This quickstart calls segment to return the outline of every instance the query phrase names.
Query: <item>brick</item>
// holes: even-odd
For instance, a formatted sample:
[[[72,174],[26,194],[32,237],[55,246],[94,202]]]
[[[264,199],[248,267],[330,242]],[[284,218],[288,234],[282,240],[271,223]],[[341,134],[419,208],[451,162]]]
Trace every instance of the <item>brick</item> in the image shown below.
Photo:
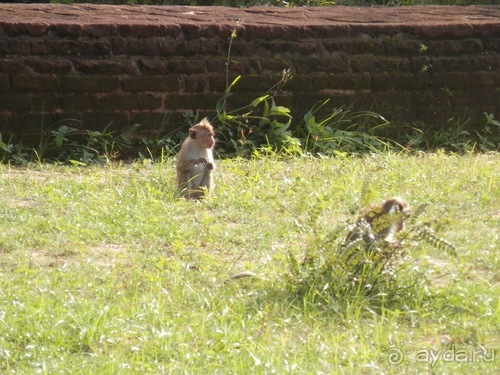
[[[322,110],[316,113],[317,120],[331,113],[335,108],[346,107],[350,107],[356,99],[355,95],[334,94],[336,93],[322,92],[317,91],[303,95],[297,94],[293,95],[293,103],[291,106],[293,113],[300,112],[303,114],[298,118],[302,118],[305,113],[328,100],[327,104],[320,109]]]
[[[471,54],[480,54],[484,51],[484,47],[482,41],[479,39],[464,39],[466,40],[461,40],[460,42],[463,48],[464,53]]]
[[[26,113],[31,111],[32,106],[31,102],[31,98],[26,95],[21,95],[10,92],[4,92],[3,89],[0,93],[0,113],[5,111],[6,112],[13,112]]]
[[[45,38],[34,38],[30,40],[29,39],[28,46],[30,53],[29,52],[30,57],[39,56],[46,56],[51,54],[49,46],[51,44],[47,42]]]
[[[13,74],[11,77],[11,86],[13,91],[38,92],[54,92],[58,91],[59,87],[58,82],[58,78],[54,75],[44,75],[22,74]]]
[[[115,75],[120,74],[127,74],[134,75],[138,72],[137,68],[134,64],[130,59],[117,57],[113,59],[87,59],[75,58],[71,60],[76,70],[77,71],[84,74],[94,74],[98,75],[103,74]]]
[[[400,107],[401,108],[405,107],[406,108],[411,106],[412,100],[412,91],[408,90],[399,90],[393,89],[377,93],[375,102],[379,107],[383,109],[387,112],[392,108]]]
[[[447,73],[442,72],[438,73],[434,73],[432,76],[432,84],[434,88],[460,89],[469,89],[470,85],[470,74],[467,72],[451,72]]]
[[[432,67],[433,72],[469,72],[471,69],[471,56],[461,56],[459,57],[433,57],[429,64],[433,66]]]
[[[379,52],[384,55],[406,56],[410,56],[419,55],[421,47],[421,43],[417,40],[407,38],[400,35],[396,35],[396,36],[388,38],[378,38],[376,42]]]
[[[235,57],[238,56],[242,56],[246,57],[250,56],[256,52],[258,48],[262,48],[260,45],[253,43],[250,41],[242,43],[236,38],[231,45],[231,56]],[[229,38],[226,43],[225,42],[227,51],[229,51]]]
[[[190,92],[195,93],[200,92],[204,92],[208,91],[209,87],[209,81],[207,76],[205,75],[187,75],[184,80],[184,86],[180,89],[186,92]]]
[[[251,58],[244,57],[230,59],[229,68],[230,74],[247,75],[259,74],[265,72],[281,72],[285,69],[288,69],[293,67],[289,60],[280,58],[270,57],[261,58],[249,57]],[[223,57],[211,59],[206,62],[206,68],[208,73],[217,73],[226,74],[227,69],[226,67],[227,59]]]
[[[127,37],[132,37],[147,38],[161,36],[172,36],[177,37],[181,32],[181,26],[174,24],[139,24],[117,24],[117,33],[122,36]]]
[[[41,138],[41,130],[43,125],[53,123],[53,118],[50,114],[32,113],[13,113],[9,118],[10,129],[12,133],[8,135],[3,133],[3,136],[13,137],[12,142],[15,143],[22,142],[27,145],[38,145]],[[22,132],[18,130],[21,123],[22,125]]]
[[[212,74],[208,76],[209,82],[209,87],[212,92],[218,92],[223,93],[226,89],[227,87],[226,82],[227,80],[228,85],[232,83],[236,77],[233,75],[229,75],[226,79],[226,75],[216,75]]]
[[[163,126],[170,124],[170,118],[163,112],[139,111],[141,112],[135,112],[130,114],[130,124],[137,124],[147,128],[148,130],[143,132],[141,128],[137,129],[137,133],[142,133],[145,137],[151,138],[152,134],[157,134],[162,127]],[[168,129],[161,129],[169,133]],[[131,135],[134,136],[134,134]]]
[[[492,55],[480,55],[478,56],[469,56],[470,64],[470,71],[500,71],[500,56]]]
[[[199,39],[184,41],[182,43],[178,43],[176,47],[176,54],[182,56],[190,56],[199,54],[208,55],[217,55],[226,54],[228,46],[226,43],[223,43],[219,40],[212,40],[204,38]]]
[[[179,42],[175,39],[170,37],[165,37],[157,39],[158,56],[163,56],[165,57],[170,56],[176,53],[178,46]]]
[[[197,59],[193,59],[175,58],[177,59],[172,59],[167,62],[166,67],[166,73],[171,74],[180,74],[178,73],[194,74],[205,73],[207,69],[205,60],[201,59],[202,58]]]
[[[164,100],[164,108],[168,109],[185,110],[208,110],[213,111],[217,102],[220,98],[220,96],[216,94],[206,93],[208,94],[190,93],[182,93],[178,94],[169,94],[165,95]],[[247,102],[243,105],[249,104],[251,102]]]
[[[54,35],[55,35],[62,38],[73,38],[75,39],[79,37],[82,29],[82,25],[75,23],[62,23],[58,24],[57,23],[50,25],[49,31]]]
[[[420,108],[430,106],[444,106],[449,105],[450,101],[451,91],[439,90],[421,90],[417,91],[411,91],[411,105],[416,108]]]
[[[51,113],[62,113],[77,112],[86,109],[96,109],[99,103],[97,96],[84,94],[71,94],[51,93],[50,95],[37,93],[29,96],[32,110],[35,111]]]
[[[118,111],[148,110],[153,110],[162,108],[162,95],[154,95],[150,93],[144,93],[134,94],[130,93],[126,94],[118,94],[110,94],[99,97],[98,105],[96,109],[103,112]]]
[[[312,70],[319,72],[340,73],[347,73],[350,69],[348,56],[340,52],[338,52],[324,57],[317,56],[294,58],[290,59],[293,66],[297,73],[302,74],[309,72]]]
[[[227,70],[231,73],[240,75],[253,74],[257,73],[252,60],[247,58],[243,58],[233,59],[229,62],[229,70],[227,67],[227,59],[222,57],[212,59],[206,62],[207,73],[216,73],[225,74]]]
[[[10,59],[12,58],[9,58],[5,59],[0,59],[0,72],[3,73],[22,73],[26,71],[26,67],[24,64],[22,59],[16,58]]]
[[[10,127],[9,120],[10,120],[9,116],[5,113],[0,113],[0,140],[5,141],[3,142],[10,141],[11,141],[12,131]]]
[[[161,92],[177,92],[180,87],[179,81],[179,77],[174,75],[167,76],[153,76],[131,77],[126,77],[121,80],[121,86],[124,91],[135,92],[144,92],[148,91]]]
[[[470,91],[472,90],[459,89],[455,90],[445,90],[449,96],[448,102],[450,106],[467,108],[466,107],[477,104],[473,99],[477,96]]]
[[[112,51],[111,42],[107,40],[90,40],[86,41],[83,41],[80,43],[79,56],[91,56],[108,57],[112,55]]]
[[[375,72],[379,73],[384,72],[409,72],[413,70],[413,65],[409,59],[402,57],[386,57],[374,55],[357,55],[349,58],[349,66],[352,70],[353,73]]]
[[[24,56],[30,54],[30,41],[28,37],[19,37],[15,38],[2,38],[2,42],[0,44],[0,56],[6,57],[10,55],[15,56]]]
[[[452,40],[439,40],[433,41],[431,40],[426,43],[427,48],[427,53],[432,56],[457,56],[464,52],[464,47],[460,41]]]
[[[2,28],[4,33],[9,36],[19,36],[26,35],[30,37],[36,37],[45,35],[49,29],[49,24],[45,22],[26,22],[24,23],[3,23]]]
[[[41,46],[38,46],[39,54],[46,54],[67,56],[88,57],[92,56],[103,57],[111,56],[111,43],[108,41],[94,41],[62,39],[53,38],[45,40],[45,46],[42,51]]]
[[[410,63],[411,67],[411,71],[415,73],[423,73],[427,72],[432,65],[433,61],[431,57],[425,56],[417,56],[411,58]]]
[[[181,26],[182,32],[186,40],[194,39],[207,38],[211,38],[228,37],[232,34],[234,26],[229,24],[209,23],[183,23]]]
[[[312,80],[313,88],[321,90],[327,88],[343,89],[347,89],[357,91],[365,89],[370,89],[371,85],[371,75],[364,73],[366,74],[312,74]]]
[[[104,93],[116,91],[120,88],[120,78],[117,76],[105,76],[83,75],[65,75],[60,77],[59,86],[62,92],[69,93],[67,92],[80,93]]]
[[[468,102],[463,105],[476,106],[481,106],[486,105],[492,107],[496,106],[500,106],[499,104],[499,98],[500,96],[498,92],[494,95],[491,95],[491,90],[484,88],[478,88],[472,90],[468,92]]]
[[[286,83],[285,89],[287,90],[307,92],[313,90],[313,81],[314,81],[311,75],[293,75],[291,79]]]
[[[29,57],[24,60],[26,66],[32,69],[36,73],[55,73],[64,74],[70,72],[73,66],[72,66],[71,62],[65,59],[61,59],[49,57],[42,58],[36,57]]]
[[[81,25],[83,26],[80,32],[82,36],[93,38],[100,38],[104,37],[115,36],[117,33],[118,28],[116,24],[110,23],[98,23],[94,24]]]
[[[493,52],[500,53],[500,38],[483,38],[482,40],[485,50]]]
[[[113,53],[116,55],[127,55],[150,56],[158,56],[159,52],[158,44],[157,40],[153,39],[147,39],[125,38],[115,38],[113,42]]]
[[[256,73],[257,72],[265,71],[280,72],[285,69],[289,69],[293,68],[293,64],[289,61],[291,60],[284,58],[275,57],[266,59],[252,58],[250,59],[250,63]]]
[[[137,59],[137,66],[141,73],[147,75],[152,75],[165,74],[168,69],[168,60],[156,58],[141,58]]]
[[[416,34],[425,38],[431,39],[448,38],[461,38],[473,34],[473,26],[469,24],[464,23],[458,24],[443,24],[424,25],[414,26],[412,28],[415,33]]]
[[[478,89],[491,87],[492,89],[496,89],[498,92],[498,88],[500,88],[500,71],[496,70],[496,71],[473,72],[472,71],[470,75],[471,89]]]
[[[474,31],[474,35],[482,38],[487,37],[498,35],[500,34],[500,26],[497,21],[496,23],[478,24],[474,25],[473,27]]]
[[[441,129],[445,127],[448,122],[456,116],[456,109],[452,109],[448,106],[440,106],[433,103],[423,107],[417,107],[415,113],[415,122],[424,124],[427,130],[437,129]]]
[[[266,76],[261,74],[257,75],[248,75],[242,76],[235,86],[233,86],[233,92],[237,93],[242,92],[246,92],[250,91],[255,93],[255,98],[259,96],[273,86],[277,82],[282,78],[278,74],[268,75]],[[231,84],[231,80],[228,82]]]
[[[51,37],[44,40],[45,46],[43,54],[59,55],[66,56],[70,55],[77,56],[80,54],[80,50],[81,48],[80,44],[77,40],[73,40],[63,39]],[[40,47],[37,48],[40,50]]]
[[[7,74],[1,74],[0,72],[0,92],[5,92],[10,90],[10,85],[9,78]]]
[[[410,73],[381,73],[379,74],[372,74],[372,89],[375,91],[382,91],[398,89],[406,89],[410,90],[421,89],[424,82],[415,79],[415,75]]]
[[[82,121],[82,125],[84,128],[96,130],[101,131],[105,129],[109,131],[122,131],[128,127],[130,122],[130,116],[128,112],[117,112],[113,110],[109,111],[95,110],[91,110],[87,111],[83,111],[79,113],[79,117]]]
[[[243,38],[253,39],[254,40],[258,39],[265,40],[269,40],[284,39],[293,40],[292,36],[293,28],[288,25],[269,25],[258,27],[254,27],[253,24],[245,27],[241,33]]]
[[[292,30],[292,34],[295,36],[294,39],[299,38],[332,38],[336,38],[345,37],[349,36],[350,31],[350,27],[347,25],[307,25],[309,26],[297,27]]]

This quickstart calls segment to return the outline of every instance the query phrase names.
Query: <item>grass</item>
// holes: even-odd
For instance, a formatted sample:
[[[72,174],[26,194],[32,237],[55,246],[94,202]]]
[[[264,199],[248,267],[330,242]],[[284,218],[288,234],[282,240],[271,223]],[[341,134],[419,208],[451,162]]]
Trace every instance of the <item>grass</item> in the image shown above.
[[[0,210],[0,374],[306,374],[424,374],[494,374],[500,340],[498,232],[500,214],[499,153],[460,155],[439,153],[410,155],[381,153],[359,158],[277,158],[272,156],[249,160],[219,160],[214,194],[200,203],[176,198],[173,158],[161,163],[86,167],[33,164],[19,169],[0,164],[2,203]],[[421,218],[457,247],[457,259],[420,241],[409,245],[408,262],[430,281],[405,303],[376,310],[357,300],[339,300],[335,309],[291,295],[284,280],[288,271],[287,252],[300,256],[317,240],[335,228],[344,228],[353,220],[360,203],[360,192],[364,181],[369,181],[373,202],[395,195],[406,197],[414,207],[423,202],[431,203]],[[231,276],[248,269],[260,277],[232,280]]]

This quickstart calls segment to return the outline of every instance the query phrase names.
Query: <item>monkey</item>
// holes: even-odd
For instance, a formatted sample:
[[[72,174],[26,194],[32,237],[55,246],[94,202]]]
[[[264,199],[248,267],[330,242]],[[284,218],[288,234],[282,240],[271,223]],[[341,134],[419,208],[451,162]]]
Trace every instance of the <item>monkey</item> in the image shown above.
[[[357,220],[353,228],[348,234],[344,243],[348,244],[361,238],[368,245],[372,245],[377,241],[384,241],[389,243],[393,240],[393,236],[404,229],[405,225],[405,219],[409,216],[411,209],[409,203],[400,197],[393,197],[385,201],[380,205],[366,209]]]
[[[178,188],[182,196],[188,199],[200,199],[213,189],[213,178],[212,173],[215,168],[215,164],[213,154],[213,149],[215,145],[214,134],[214,130],[207,118],[205,118],[189,129],[188,137],[183,142],[176,161],[177,181]]]

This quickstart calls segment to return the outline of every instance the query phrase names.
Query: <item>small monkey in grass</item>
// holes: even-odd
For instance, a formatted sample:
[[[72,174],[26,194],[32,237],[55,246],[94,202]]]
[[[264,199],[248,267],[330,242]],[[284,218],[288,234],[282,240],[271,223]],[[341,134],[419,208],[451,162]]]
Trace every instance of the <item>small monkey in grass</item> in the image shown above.
[[[370,245],[377,241],[381,241],[391,242],[394,235],[404,229],[406,219],[410,214],[411,209],[409,203],[400,197],[395,197],[386,200],[380,205],[366,209],[357,220],[355,226],[347,235],[345,242],[347,244],[362,238],[366,244]]]
[[[213,154],[213,149],[215,144],[213,127],[206,118],[190,128],[188,137],[185,139],[177,156],[176,166],[177,174],[177,183],[179,190],[184,197],[188,199],[200,199],[213,189],[213,179],[212,172],[215,168],[215,164]]]

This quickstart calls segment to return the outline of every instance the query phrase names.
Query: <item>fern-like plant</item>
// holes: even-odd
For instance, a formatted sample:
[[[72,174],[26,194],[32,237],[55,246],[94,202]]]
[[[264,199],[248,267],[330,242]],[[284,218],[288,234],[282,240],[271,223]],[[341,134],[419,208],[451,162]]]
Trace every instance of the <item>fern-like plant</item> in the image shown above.
[[[419,223],[418,218],[428,205],[424,204],[418,206],[411,217],[407,221],[406,230],[398,233],[396,238],[390,240],[386,237],[377,235],[381,229],[393,222],[397,218],[393,216],[386,220],[383,214],[377,221],[357,220],[353,225],[335,230],[325,235],[318,234],[317,230],[313,231],[315,238],[310,244],[302,259],[290,252],[288,256],[288,272],[285,276],[287,287],[297,298],[305,303],[332,308],[339,313],[354,301],[370,311],[376,310],[391,305],[401,309],[415,299],[415,294],[424,292],[428,281],[424,273],[413,265],[411,250],[422,240],[452,255],[456,255],[456,249],[450,242],[438,236],[427,223]],[[349,234],[354,233],[360,234],[354,237]],[[368,194],[364,190],[363,195]]]

